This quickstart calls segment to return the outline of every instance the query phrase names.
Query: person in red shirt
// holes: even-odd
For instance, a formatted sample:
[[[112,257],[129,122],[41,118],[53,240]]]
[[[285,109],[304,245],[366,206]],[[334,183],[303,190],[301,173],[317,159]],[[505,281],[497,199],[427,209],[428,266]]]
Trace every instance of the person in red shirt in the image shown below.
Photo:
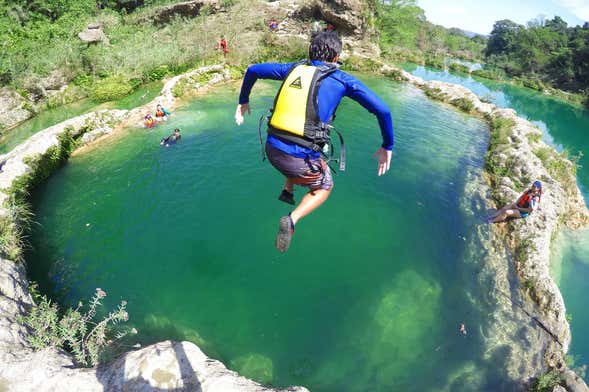
[[[223,53],[225,57],[229,51],[227,41],[224,36],[221,36],[221,39],[217,48],[223,50]]]

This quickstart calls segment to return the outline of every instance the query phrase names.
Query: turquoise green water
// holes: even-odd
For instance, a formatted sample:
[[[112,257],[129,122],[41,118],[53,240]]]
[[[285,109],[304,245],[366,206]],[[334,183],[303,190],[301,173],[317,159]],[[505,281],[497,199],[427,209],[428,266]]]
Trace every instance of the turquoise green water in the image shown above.
[[[458,76],[451,73],[433,70],[422,67],[411,67],[412,73],[427,80],[436,79],[464,85],[480,96],[490,97],[497,106],[513,108],[522,116],[537,124],[544,132],[544,139],[561,151],[565,149],[573,156],[584,155],[580,157],[577,175],[578,183],[586,201],[589,201],[589,118],[589,112],[569,105],[559,100],[539,94],[533,90],[491,81]],[[589,289],[589,230],[577,233],[564,233],[557,242],[553,272],[558,282],[566,304],[568,314],[572,316],[571,324],[572,338],[570,353],[574,358],[577,366],[589,364],[589,315],[586,310],[586,299]],[[589,376],[584,378],[589,382]]]
[[[479,254],[465,254],[468,237],[480,220],[460,207],[467,172],[480,172],[489,132],[483,122],[426,99],[421,91],[385,80],[367,78],[367,82],[392,107],[397,142],[389,176],[378,177],[372,153],[381,145],[376,119],[352,101],[341,102],[336,123],[345,134],[349,169],[335,177],[336,187],[325,205],[299,223],[290,250],[282,256],[273,246],[278,220],[290,208],[277,200],[284,179],[266,162],[261,163],[256,119],[271,105],[276,84],[258,84],[252,102],[254,114],[243,127],[236,127],[232,119],[238,90],[224,86],[176,111],[173,121],[153,130],[130,129],[127,135],[73,159],[34,194],[34,206],[38,223],[32,236],[32,250],[27,257],[31,278],[40,282],[42,289],[62,303],[74,304],[92,294],[96,286],[107,291],[110,305],[126,298],[132,324],[138,328],[140,342],[149,343],[166,338],[192,340],[208,354],[247,376],[274,386],[303,385],[314,391],[377,391],[408,390],[495,391],[514,387],[503,375],[500,355],[485,361],[482,331],[489,312],[474,308],[470,299],[485,296],[489,289],[472,283]],[[183,129],[182,142],[165,149],[157,143],[175,127]],[[466,338],[458,333],[459,322],[465,322],[470,333]]]
[[[74,103],[57,108],[47,110],[32,118],[24,122],[12,129],[4,132],[0,139],[0,154],[6,153],[10,151],[15,147],[37,132],[44,129],[73,117],[86,113],[92,110],[97,104],[88,99],[85,99]]]
[[[99,109],[109,108],[124,109],[131,109],[139,105],[149,102],[161,93],[162,82],[155,82],[140,87],[130,95],[118,101],[100,105],[89,99],[86,99],[56,108],[44,111],[14,128],[5,132],[0,138],[0,154],[8,152],[34,134],[42,130],[71,118]]]

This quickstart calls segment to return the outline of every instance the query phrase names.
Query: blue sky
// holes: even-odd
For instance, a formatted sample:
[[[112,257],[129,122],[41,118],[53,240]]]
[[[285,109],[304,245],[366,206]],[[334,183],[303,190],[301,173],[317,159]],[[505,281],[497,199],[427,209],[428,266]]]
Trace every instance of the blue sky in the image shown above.
[[[509,19],[517,23],[523,24],[540,16],[551,19],[557,15],[567,22],[569,26],[580,25],[589,20],[589,0],[464,0],[416,0],[419,7],[425,10],[427,21],[447,27],[455,27],[482,34],[489,34],[495,21]]]

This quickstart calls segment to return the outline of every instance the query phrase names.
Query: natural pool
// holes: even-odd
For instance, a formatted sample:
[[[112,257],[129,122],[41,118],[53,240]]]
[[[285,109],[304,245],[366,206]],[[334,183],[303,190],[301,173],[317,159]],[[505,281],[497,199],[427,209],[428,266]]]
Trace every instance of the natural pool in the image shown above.
[[[489,132],[484,122],[428,100],[420,90],[383,79],[362,77],[392,107],[396,141],[390,175],[378,178],[372,154],[381,143],[376,119],[351,100],[341,103],[336,124],[345,134],[348,153],[348,170],[335,176],[336,187],[327,203],[299,224],[290,250],[283,256],[273,246],[278,219],[289,207],[276,200],[283,180],[259,154],[257,119],[271,104],[277,84],[259,84],[251,103],[256,112],[243,127],[236,127],[232,119],[238,92],[231,86],[220,87],[177,110],[170,123],[152,130],[130,129],[126,135],[74,158],[33,195],[37,225],[32,236],[32,250],[27,256],[31,278],[56,300],[70,305],[90,296],[96,286],[108,291],[110,304],[126,298],[131,321],[139,330],[139,339],[145,344],[166,338],[190,340],[200,345],[206,353],[248,377],[276,386],[303,385],[314,391],[466,390],[493,391],[513,386],[504,375],[501,356],[485,357],[485,339],[481,331],[491,315],[474,304],[490,289],[473,283],[473,266],[483,262],[484,255],[467,249],[470,235],[481,221],[467,206],[465,191],[473,177],[480,177]],[[175,127],[184,130],[180,144],[164,149],[157,143]],[[465,322],[469,333],[466,337],[458,333],[459,322]]]
[[[577,177],[579,186],[587,202],[589,198],[589,157],[581,154],[589,154],[589,112],[548,96],[543,95],[529,89],[479,78],[468,77],[418,66],[411,66],[406,69],[413,74],[428,80],[440,80],[465,86],[481,97],[489,97],[497,106],[514,108],[521,115],[536,124],[544,131],[544,139],[560,150],[567,150],[570,155],[578,159]],[[589,365],[589,314],[586,309],[586,298],[589,291],[589,231],[585,230],[575,233],[563,232],[559,239],[555,242],[552,269],[553,274],[562,292],[570,319],[572,342],[569,352],[574,359],[575,366]],[[589,382],[589,374],[584,379]]]

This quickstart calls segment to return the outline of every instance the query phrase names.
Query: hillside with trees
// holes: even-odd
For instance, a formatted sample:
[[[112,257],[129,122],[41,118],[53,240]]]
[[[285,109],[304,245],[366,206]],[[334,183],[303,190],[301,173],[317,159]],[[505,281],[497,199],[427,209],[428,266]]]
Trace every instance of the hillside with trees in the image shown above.
[[[557,16],[552,19],[544,21],[536,20],[529,22],[526,26],[520,25],[510,20],[503,20],[496,22],[490,35],[485,53],[487,64],[501,69],[511,76],[524,76],[537,82],[541,89],[544,84],[568,91],[575,92],[581,92],[589,96],[589,22],[582,26],[568,27],[565,21]]]

